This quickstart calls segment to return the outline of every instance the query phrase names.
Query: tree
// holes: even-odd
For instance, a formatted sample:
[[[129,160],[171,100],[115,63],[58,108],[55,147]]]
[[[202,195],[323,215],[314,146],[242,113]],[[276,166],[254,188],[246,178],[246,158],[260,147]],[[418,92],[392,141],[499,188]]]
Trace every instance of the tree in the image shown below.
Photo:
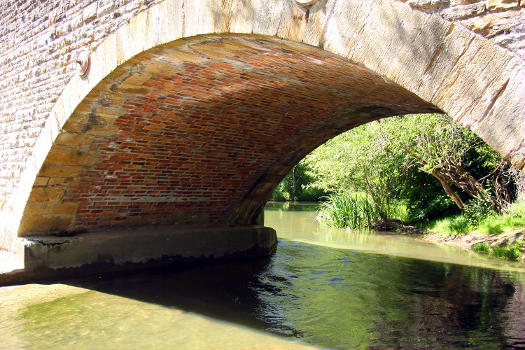
[[[301,163],[308,165],[315,180],[313,184],[331,193],[344,192],[366,192],[383,219],[388,218],[392,201],[405,201],[414,219],[419,220],[452,214],[450,206],[455,204],[459,210],[464,210],[466,201],[470,198],[500,212],[514,198],[516,178],[513,174],[513,168],[494,151],[472,132],[452,121],[448,116],[440,114],[423,114],[388,118],[357,127],[330,140],[307,156]]]
[[[455,189],[459,189],[473,199],[485,203],[495,211],[500,212],[506,207],[510,200],[508,190],[509,178],[504,176],[505,169],[510,167],[496,152],[491,149],[477,136],[467,129],[452,121],[448,116],[441,114],[424,114],[407,117],[394,117],[391,122],[385,123],[381,131],[383,137],[390,140],[388,147],[392,154],[406,153],[404,168],[415,167],[431,175],[439,181],[445,192],[454,202],[460,210],[464,210],[464,202]],[[478,163],[485,162],[485,171],[490,171],[481,178],[476,179],[468,170],[465,164],[472,163],[473,154],[478,156]],[[483,181],[492,184],[492,188],[484,186]]]

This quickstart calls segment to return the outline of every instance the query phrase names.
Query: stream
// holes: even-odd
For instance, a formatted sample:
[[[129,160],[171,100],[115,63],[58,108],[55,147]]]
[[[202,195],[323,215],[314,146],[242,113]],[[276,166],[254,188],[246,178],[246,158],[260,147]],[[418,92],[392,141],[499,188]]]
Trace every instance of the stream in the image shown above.
[[[277,229],[279,243],[276,253],[269,258],[189,267],[173,270],[153,270],[132,273],[82,277],[60,283],[34,284],[0,288],[0,349],[260,349],[303,349],[314,348],[347,349],[525,349],[525,274],[522,265],[483,257],[464,251],[390,233],[359,233],[327,228],[316,222],[316,206],[270,203],[265,210],[265,224]]]

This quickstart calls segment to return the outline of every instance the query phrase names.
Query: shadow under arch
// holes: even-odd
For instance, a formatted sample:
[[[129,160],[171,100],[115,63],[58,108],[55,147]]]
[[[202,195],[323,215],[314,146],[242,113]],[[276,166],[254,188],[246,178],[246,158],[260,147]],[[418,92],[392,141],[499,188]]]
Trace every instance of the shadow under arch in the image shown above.
[[[326,140],[353,127],[382,117],[440,110],[409,91],[361,66],[317,48],[280,39],[249,35],[206,35],[174,42],[145,51],[117,68],[91,91],[64,124],[39,173],[27,204],[19,233],[23,235],[56,234],[106,227],[152,224],[204,224],[234,226],[252,224],[272,190],[295,163]]]

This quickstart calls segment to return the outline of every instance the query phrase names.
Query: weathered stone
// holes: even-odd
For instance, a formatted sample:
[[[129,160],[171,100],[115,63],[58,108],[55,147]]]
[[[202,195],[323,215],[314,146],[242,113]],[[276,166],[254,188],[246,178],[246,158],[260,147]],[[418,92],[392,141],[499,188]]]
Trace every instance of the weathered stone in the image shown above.
[[[475,3],[473,4],[469,4],[462,6],[449,7],[449,8],[442,10],[441,14],[445,19],[453,21],[455,20],[464,19],[480,15],[484,13],[486,9],[486,5],[483,3]]]
[[[492,37],[504,33],[509,33],[512,27],[515,23],[515,15],[510,13],[504,12],[497,12],[495,13],[489,13],[482,16],[470,19],[464,23],[467,27],[475,32],[483,35],[488,37]]]
[[[520,6],[520,1],[518,0],[487,0],[486,5],[486,6],[489,11],[506,9],[515,8]]]
[[[29,237],[20,241],[19,249],[25,261],[25,268],[9,273],[0,273],[0,285],[13,284],[31,281],[37,278],[54,278],[62,276],[128,270],[170,264],[179,264],[209,261],[214,259],[229,260],[252,258],[270,255],[275,249],[277,242],[275,230],[262,226],[234,227],[157,227],[144,227],[138,230],[118,229],[72,237]],[[201,238],[195,241],[196,236]],[[17,267],[21,264],[12,264]]]
[[[37,177],[35,180],[34,186],[36,187],[41,186],[46,186],[48,184],[49,180],[49,178],[47,177]]]
[[[156,223],[164,220],[245,225],[254,219],[266,195],[290,166],[317,144],[342,131],[372,119],[399,113],[443,110],[464,125],[470,127],[517,166],[524,167],[522,74],[525,55],[525,9],[507,1],[441,0],[388,1],[322,0],[306,8],[288,0],[131,1],[115,4],[92,0],[67,3],[57,9],[57,1],[33,2],[29,0],[0,4],[0,46],[0,165],[0,227],[3,247],[12,246],[16,232],[27,232],[20,226],[25,205],[44,202],[29,202],[31,187],[47,189],[30,196],[37,201],[53,199],[79,205],[75,214],[66,213],[58,205],[40,219],[44,231],[121,224]],[[74,60],[80,48],[91,51],[92,67],[84,79],[74,74]],[[42,13],[53,13],[43,28],[36,19],[21,23],[21,18],[40,18]],[[54,185],[66,188],[63,192],[47,191]],[[238,33],[215,37],[214,33]]]
[[[424,10],[436,11],[447,7],[451,4],[449,0],[409,0],[405,2],[408,3],[411,7]]]
[[[56,233],[65,232],[68,228],[72,221],[73,216],[59,216],[37,215],[32,215],[24,219],[24,222],[22,228],[27,232],[31,232],[35,235],[42,234],[48,234],[49,232]]]
[[[85,7],[82,14],[84,23],[88,23],[92,21],[96,18],[97,14],[97,2],[95,2]]]
[[[85,144],[90,144],[92,139],[93,139],[93,136],[85,134],[81,134],[64,132],[60,133],[55,141],[55,144],[60,145],[75,147]]]
[[[81,169],[81,166],[70,165],[56,164],[45,164],[40,171],[40,176],[55,177],[74,177],[78,175]]]

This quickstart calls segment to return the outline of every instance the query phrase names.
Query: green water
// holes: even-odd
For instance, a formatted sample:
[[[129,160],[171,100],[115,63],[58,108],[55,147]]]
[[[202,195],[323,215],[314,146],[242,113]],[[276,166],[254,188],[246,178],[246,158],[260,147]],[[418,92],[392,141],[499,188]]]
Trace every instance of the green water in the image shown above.
[[[198,267],[176,271],[153,271],[122,275],[108,275],[65,281],[61,284],[31,285],[0,289],[0,348],[57,349],[294,349],[313,347],[347,349],[480,349],[525,348],[525,276],[521,266],[476,258],[459,251],[397,236],[368,234],[359,236],[345,231],[326,230],[313,221],[316,213],[308,210],[292,211],[275,206],[265,212],[265,224],[276,227],[281,238],[276,254],[267,259]]]

